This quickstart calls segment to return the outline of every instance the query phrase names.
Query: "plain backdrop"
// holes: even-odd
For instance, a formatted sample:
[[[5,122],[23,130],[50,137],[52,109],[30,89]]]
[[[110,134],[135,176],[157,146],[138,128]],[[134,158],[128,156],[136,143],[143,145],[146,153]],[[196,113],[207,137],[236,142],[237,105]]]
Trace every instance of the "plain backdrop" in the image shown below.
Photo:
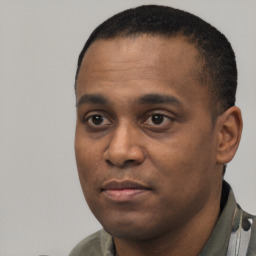
[[[242,207],[252,213],[256,213],[255,195],[256,191],[256,73],[256,0],[250,0],[178,0],[160,1],[132,0],[128,1],[114,0],[69,0],[0,0],[0,199],[0,256],[36,256],[40,255],[59,256],[67,255],[76,243],[101,227],[90,212],[84,200],[77,175],[74,151],[75,110],[74,79],[78,54],[93,28],[112,15],[127,8],[145,4],[157,3],[179,8],[194,13],[214,25],[228,37],[236,53],[239,73],[237,103],[243,111],[244,131],[240,147],[235,158],[228,166],[226,178],[232,186],[236,197]]]

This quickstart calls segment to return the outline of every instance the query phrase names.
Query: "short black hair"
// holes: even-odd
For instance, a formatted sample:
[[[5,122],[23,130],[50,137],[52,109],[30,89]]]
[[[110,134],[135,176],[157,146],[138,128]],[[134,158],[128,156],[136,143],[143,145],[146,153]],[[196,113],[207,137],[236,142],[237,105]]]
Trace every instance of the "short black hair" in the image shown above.
[[[85,53],[92,43],[100,39],[113,39],[119,37],[139,36],[143,34],[168,38],[178,36],[182,36],[197,47],[202,64],[202,68],[200,75],[202,83],[209,85],[209,88],[214,98],[213,104],[218,106],[218,113],[222,112],[230,107],[235,105],[237,82],[237,71],[235,55],[230,43],[225,36],[214,27],[197,16],[181,10],[165,6],[153,5],[145,5],[126,10],[111,17],[98,26],[92,33],[86,42],[79,56],[75,81],[75,88],[81,64]]]

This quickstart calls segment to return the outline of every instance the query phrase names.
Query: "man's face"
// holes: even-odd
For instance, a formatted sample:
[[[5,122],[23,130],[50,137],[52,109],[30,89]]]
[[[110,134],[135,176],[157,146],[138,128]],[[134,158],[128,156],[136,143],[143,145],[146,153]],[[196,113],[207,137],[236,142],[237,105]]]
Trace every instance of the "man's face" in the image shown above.
[[[198,77],[200,66],[196,48],[181,38],[164,39],[159,37],[141,36],[137,38],[118,38],[111,40],[99,40],[93,43],[85,55],[77,81],[77,120],[75,148],[79,176],[85,197],[90,208],[103,227],[114,236],[122,238],[147,239],[161,235],[168,231],[183,226],[202,211],[207,211],[219,195],[216,188],[221,181],[221,171],[216,166],[217,129],[213,123],[210,107],[210,97],[206,86],[200,84]]]

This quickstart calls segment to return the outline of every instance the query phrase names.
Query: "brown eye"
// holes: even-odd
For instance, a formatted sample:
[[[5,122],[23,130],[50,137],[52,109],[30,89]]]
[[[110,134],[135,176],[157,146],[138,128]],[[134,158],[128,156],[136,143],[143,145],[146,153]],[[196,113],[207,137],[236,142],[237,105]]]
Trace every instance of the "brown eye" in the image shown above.
[[[95,115],[93,116],[92,116],[90,120],[91,120],[91,122],[95,125],[99,125],[103,123],[104,119],[104,117],[100,115]]]
[[[166,126],[171,124],[173,120],[174,119],[166,115],[158,113],[153,113],[155,114],[151,114],[143,123],[143,124],[148,126],[155,127],[159,126],[159,128],[161,128],[166,127]]]
[[[112,124],[112,122],[107,118],[103,115],[99,114],[93,114],[87,117],[85,117],[84,122],[88,127],[95,128],[103,128],[108,126]]]
[[[162,124],[164,120],[164,116],[160,114],[155,114],[153,115],[152,115],[151,119],[153,124],[158,125]]]

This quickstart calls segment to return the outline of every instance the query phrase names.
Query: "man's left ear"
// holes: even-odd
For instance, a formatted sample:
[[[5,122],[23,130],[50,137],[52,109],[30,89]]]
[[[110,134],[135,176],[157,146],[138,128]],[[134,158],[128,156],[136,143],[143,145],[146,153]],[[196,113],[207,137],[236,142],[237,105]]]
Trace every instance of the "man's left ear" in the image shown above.
[[[243,124],[242,119],[241,112],[239,108],[235,106],[233,106],[228,109],[217,118],[218,126],[217,149],[217,153],[216,162],[220,164],[224,164],[227,163],[232,160],[238,148],[241,136]]]

